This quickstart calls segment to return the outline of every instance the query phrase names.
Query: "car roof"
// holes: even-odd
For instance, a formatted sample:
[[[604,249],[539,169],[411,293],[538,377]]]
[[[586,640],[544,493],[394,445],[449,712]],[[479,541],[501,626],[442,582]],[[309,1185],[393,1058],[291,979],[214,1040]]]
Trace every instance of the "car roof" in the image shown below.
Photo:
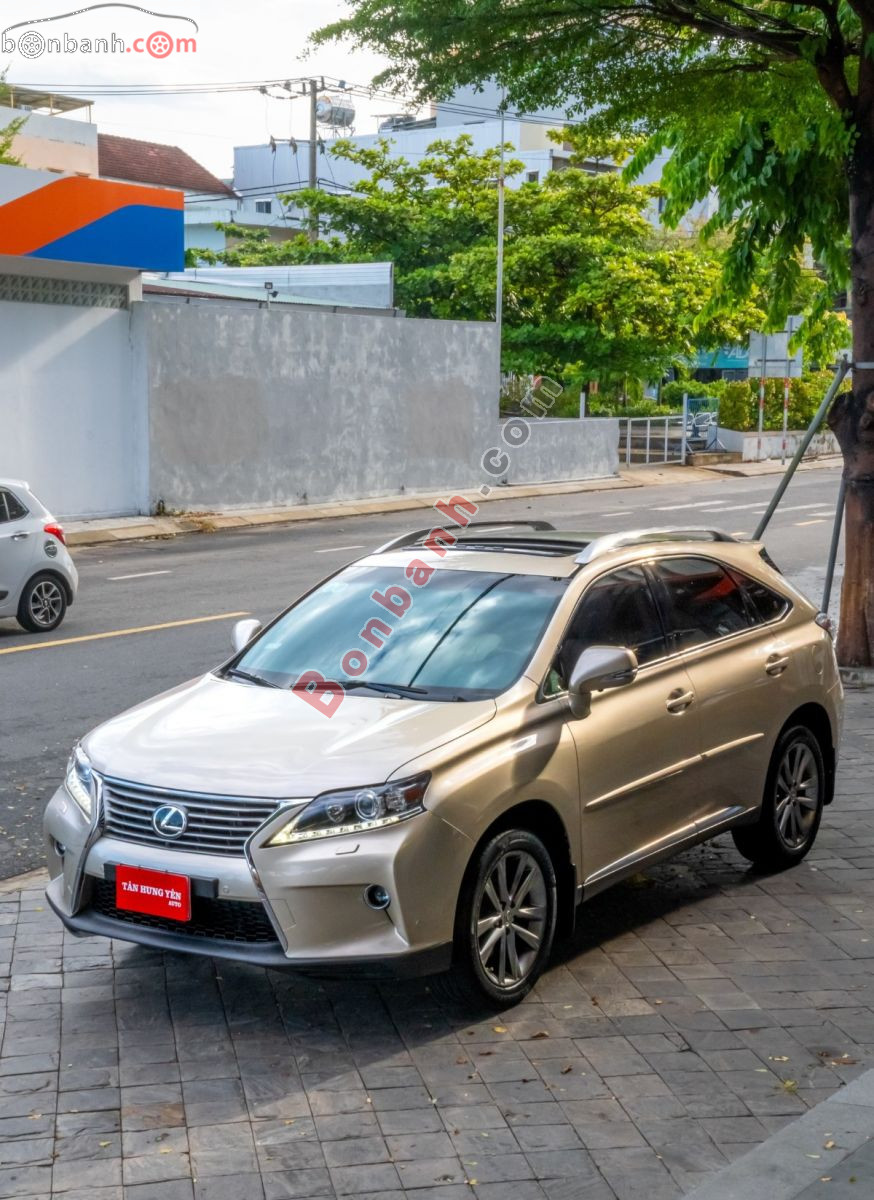
[[[30,492],[29,484],[25,480],[13,478],[0,477],[0,487],[18,488]]]
[[[686,527],[653,527],[615,532],[592,530],[557,530],[545,521],[476,522],[450,529],[454,541],[441,552],[439,539],[428,548],[428,540],[435,527],[410,531],[397,537],[359,561],[368,565],[405,566],[414,559],[421,559],[426,565],[446,569],[460,569],[568,578],[590,564],[607,559],[616,560],[642,557],[657,548],[670,549],[677,553],[714,553],[715,544],[719,546],[717,557],[736,559],[739,550],[744,558],[752,550],[758,559],[759,543],[743,542],[721,530]]]

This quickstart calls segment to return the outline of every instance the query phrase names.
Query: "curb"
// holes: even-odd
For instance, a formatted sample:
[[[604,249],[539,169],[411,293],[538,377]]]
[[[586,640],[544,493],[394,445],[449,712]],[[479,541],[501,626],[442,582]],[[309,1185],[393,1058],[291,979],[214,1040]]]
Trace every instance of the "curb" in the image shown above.
[[[343,501],[321,505],[300,505],[291,507],[219,513],[207,512],[182,514],[172,517],[165,516],[121,519],[117,524],[105,521],[67,523],[67,545],[74,546],[109,544],[133,540],[170,538],[189,533],[210,533],[227,529],[260,527],[351,516],[374,515],[432,507],[437,500],[445,499],[445,492],[352,501]],[[488,498],[477,495],[478,504],[543,496],[638,488],[653,480],[628,478],[618,475],[593,479],[493,488]],[[466,489],[455,489],[463,494]],[[76,528],[80,524],[86,528]]]
[[[870,1069],[821,1102],[686,1194],[685,1200],[800,1200],[801,1195],[812,1196],[812,1188],[820,1181],[824,1186],[816,1195],[832,1194],[828,1186],[840,1165],[874,1136],[874,1070]],[[865,1179],[858,1188],[859,1196],[871,1195],[870,1181]],[[835,1197],[848,1195],[839,1182],[834,1182]]]
[[[755,477],[769,475],[784,474],[788,465],[783,465],[776,461],[765,460],[764,462],[756,462],[729,464],[715,464],[708,466],[698,463],[698,469],[707,471],[713,474],[720,474],[735,477]],[[820,459],[804,460],[799,464],[798,470],[807,470],[842,467],[843,461],[842,456],[824,456]]]
[[[0,879],[0,896],[16,891],[22,890],[34,884],[41,884],[47,881],[47,871],[43,868],[37,868],[30,871],[4,879]]]
[[[840,677],[845,688],[856,690],[866,690],[874,685],[874,667],[839,667]]]

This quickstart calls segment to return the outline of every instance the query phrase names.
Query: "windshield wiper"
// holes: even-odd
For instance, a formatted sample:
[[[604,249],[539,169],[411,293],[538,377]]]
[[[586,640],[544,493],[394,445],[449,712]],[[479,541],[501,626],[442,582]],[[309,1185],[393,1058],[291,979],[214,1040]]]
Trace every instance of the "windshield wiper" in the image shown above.
[[[377,692],[402,696],[428,695],[428,689],[408,685],[388,684],[360,679],[356,679],[343,683],[343,688],[347,691],[359,688],[366,688]]]
[[[262,676],[247,671],[237,667],[229,667],[225,671],[223,676],[241,679],[259,686],[274,688],[280,688],[280,685]]]

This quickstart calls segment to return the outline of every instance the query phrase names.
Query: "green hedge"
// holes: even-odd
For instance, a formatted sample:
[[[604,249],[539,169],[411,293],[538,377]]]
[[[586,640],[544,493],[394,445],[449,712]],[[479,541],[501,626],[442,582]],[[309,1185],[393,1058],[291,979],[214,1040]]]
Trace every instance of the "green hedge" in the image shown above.
[[[759,380],[750,380],[727,383],[719,403],[719,423],[722,427],[742,431],[757,430]],[[803,430],[810,424],[833,378],[831,371],[818,371],[790,381],[788,428],[792,430]],[[767,379],[765,383],[764,430],[782,430],[784,385],[782,379]]]
[[[677,410],[672,406],[655,402],[650,399],[624,405],[620,402],[613,402],[600,400],[595,396],[590,399],[587,411],[587,416],[620,417],[659,417],[676,415]]]
[[[721,396],[726,385],[725,380],[719,380],[709,383],[704,383],[694,380],[679,380],[664,384],[661,389],[661,403],[671,406],[674,411],[682,411],[683,397],[686,393],[690,399],[706,398],[717,398]]]

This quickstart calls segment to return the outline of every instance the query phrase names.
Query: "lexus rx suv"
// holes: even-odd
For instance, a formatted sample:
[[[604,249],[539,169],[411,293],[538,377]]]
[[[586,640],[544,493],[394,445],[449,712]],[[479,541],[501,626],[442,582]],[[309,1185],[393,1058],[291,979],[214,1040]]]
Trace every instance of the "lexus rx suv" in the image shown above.
[[[441,506],[456,522],[404,535],[322,581],[263,628],[250,619],[234,627],[235,653],[221,666],[100,725],[77,745],[45,816],[50,903],[68,929],[161,947],[319,973],[332,969],[371,976],[440,972],[452,992],[501,1007],[524,997],[548,962],[556,931],[571,927],[580,902],[633,873],[726,830],[746,857],[764,869],[790,868],[808,853],[833,790],[843,696],[826,619],[771,564],[761,546],[710,530],[647,530],[611,535],[557,531],[542,521],[493,526],[470,520],[460,497]]]

